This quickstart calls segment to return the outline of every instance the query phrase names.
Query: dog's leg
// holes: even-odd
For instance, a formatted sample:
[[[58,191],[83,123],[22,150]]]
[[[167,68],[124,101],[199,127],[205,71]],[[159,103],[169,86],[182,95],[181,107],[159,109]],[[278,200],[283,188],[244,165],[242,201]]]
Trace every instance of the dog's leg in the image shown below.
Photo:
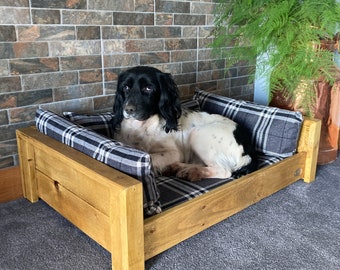
[[[219,167],[215,166],[207,166],[196,164],[191,164],[181,163],[177,162],[170,165],[168,170],[171,174],[175,175],[180,178],[193,182],[208,178],[227,178],[231,176],[231,172]]]
[[[169,166],[170,165],[174,163],[180,162],[183,158],[178,150],[172,150],[174,151],[168,150],[164,150],[166,151],[155,152],[157,153],[151,153],[151,157],[154,170],[157,174],[159,174],[170,175]]]
[[[196,156],[205,165],[178,163],[176,163],[171,166],[178,177],[184,178],[190,181],[198,181],[204,178],[229,178],[232,174],[232,169],[240,163],[240,158],[242,158],[243,147],[237,144],[232,134],[233,127],[225,126],[224,123],[221,124],[215,123],[209,126],[201,127],[192,131],[190,135],[189,142],[192,151]],[[228,127],[230,132],[228,134]]]

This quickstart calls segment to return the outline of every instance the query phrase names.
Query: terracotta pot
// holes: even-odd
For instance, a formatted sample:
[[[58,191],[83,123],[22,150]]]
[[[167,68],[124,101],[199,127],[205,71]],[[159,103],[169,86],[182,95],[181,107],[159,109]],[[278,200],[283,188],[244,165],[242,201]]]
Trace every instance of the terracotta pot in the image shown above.
[[[314,117],[322,121],[320,142],[318,158],[318,163],[320,165],[329,163],[333,161],[337,158],[338,150],[339,127],[340,113],[340,83],[339,81],[334,84],[333,88],[326,83],[322,82],[318,82],[316,104],[314,110],[313,108]]]
[[[314,105],[312,105],[310,109],[314,117],[322,121],[318,160],[318,165],[326,164],[336,160],[338,153],[340,139],[339,137],[340,115],[340,79],[332,86],[325,82],[319,81],[314,83],[315,91],[315,100]],[[298,100],[293,102],[290,98],[288,98],[281,92],[275,92],[269,105],[290,110],[296,110],[300,111],[304,114],[303,110],[299,104]]]

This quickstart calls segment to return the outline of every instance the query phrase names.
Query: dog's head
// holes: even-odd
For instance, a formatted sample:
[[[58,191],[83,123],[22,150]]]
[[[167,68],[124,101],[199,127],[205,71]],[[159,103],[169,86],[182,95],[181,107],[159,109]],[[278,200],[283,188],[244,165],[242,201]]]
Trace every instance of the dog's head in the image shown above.
[[[181,114],[181,109],[178,91],[178,89],[170,74],[161,72],[161,71],[155,68],[146,66],[138,66],[121,73],[118,78],[118,82],[115,100],[113,107],[114,118],[113,119],[113,125],[114,129],[117,129],[124,118],[133,118],[140,121],[144,121],[153,115],[158,114],[167,121],[164,127],[166,132],[173,130],[177,130],[178,120]]]

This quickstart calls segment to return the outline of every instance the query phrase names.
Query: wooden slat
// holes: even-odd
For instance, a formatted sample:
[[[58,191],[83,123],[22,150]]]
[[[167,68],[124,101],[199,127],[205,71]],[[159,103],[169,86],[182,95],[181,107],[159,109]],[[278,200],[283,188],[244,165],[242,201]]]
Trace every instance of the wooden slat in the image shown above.
[[[129,187],[141,183],[134,178],[123,173],[108,166],[103,163],[96,160],[62,143],[39,132],[35,127],[31,126],[31,127],[24,128],[17,131],[20,134],[22,134],[25,140],[34,146],[34,149],[48,149],[50,155],[66,158],[64,161],[67,161],[70,167],[72,167],[76,164],[82,170],[86,171],[87,175],[92,178],[96,181],[101,181],[108,182],[115,187],[124,189]],[[103,180],[96,179],[96,177],[101,177]]]
[[[321,127],[321,121],[316,119],[311,119],[305,118],[304,123],[302,127],[300,136],[298,144],[298,152],[306,152],[304,179],[305,182],[309,183],[315,180],[317,164],[319,144],[320,139]]]
[[[296,181],[302,178],[304,167],[305,153],[299,153],[278,163],[233,181],[222,186],[201,196],[179,205],[153,217],[146,219],[144,227],[145,247],[145,255],[146,259],[150,258],[182,241],[203,230],[217,223],[266,197]]]
[[[80,166],[76,163],[72,166],[70,166],[68,160],[62,155],[51,155],[48,148],[37,149],[35,150],[36,168],[57,183],[76,195],[80,198],[99,210],[103,213],[108,216],[109,212],[108,202],[110,201],[110,191],[107,185],[102,181],[100,181],[101,177],[99,177],[94,181],[90,174],[89,170]],[[95,161],[93,158],[91,162]]]
[[[143,214],[143,207],[141,203],[137,203],[143,200],[143,194],[142,185],[132,187],[121,193],[112,193],[110,202],[111,208],[111,218],[110,222],[111,226],[112,242],[112,269],[133,270],[140,270],[144,269],[144,232],[143,227],[144,223]]]
[[[16,131],[17,139],[18,149],[21,174],[23,193],[24,197],[28,199],[29,201],[34,202],[38,201],[37,185],[36,181],[35,170],[34,147],[30,141],[28,136],[19,130]]]
[[[101,245],[110,251],[111,249],[111,235],[109,221],[109,217],[106,216],[101,212],[87,203],[71,192],[48,177],[37,170],[38,196],[58,212],[62,214],[66,218]]]

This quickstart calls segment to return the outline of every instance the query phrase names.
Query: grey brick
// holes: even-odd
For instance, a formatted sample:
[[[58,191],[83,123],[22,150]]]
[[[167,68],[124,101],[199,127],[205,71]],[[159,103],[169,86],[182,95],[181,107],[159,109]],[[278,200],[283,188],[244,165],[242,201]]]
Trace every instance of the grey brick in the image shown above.
[[[57,72],[55,73],[51,73],[47,74],[43,73],[41,74],[23,75],[22,79],[23,89],[26,90],[42,89],[46,89],[50,87],[57,87],[76,84],[78,83],[78,73],[76,72]]]
[[[6,25],[2,26],[0,25],[0,42],[7,41],[12,41],[10,42],[16,41],[16,36],[15,27],[13,26],[8,26]]]
[[[86,0],[75,0],[71,1],[65,0],[57,0],[59,1],[53,0],[31,0],[31,3],[32,7],[39,8],[60,8],[79,9],[86,9]]]

